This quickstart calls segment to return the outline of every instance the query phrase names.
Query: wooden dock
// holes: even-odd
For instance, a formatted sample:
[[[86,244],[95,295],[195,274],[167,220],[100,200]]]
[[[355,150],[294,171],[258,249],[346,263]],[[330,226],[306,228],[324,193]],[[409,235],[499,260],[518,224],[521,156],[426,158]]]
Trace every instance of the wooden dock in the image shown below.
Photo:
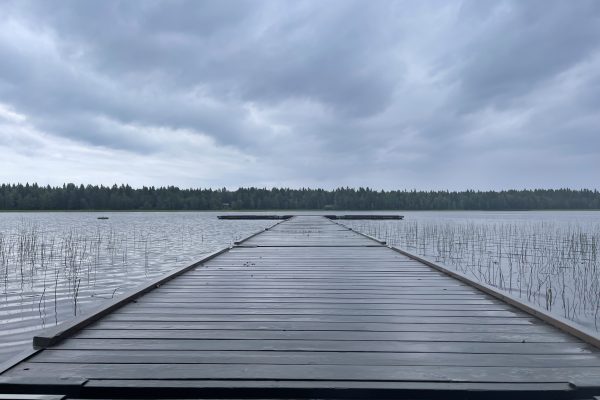
[[[0,379],[0,399],[3,393],[52,394],[72,398],[275,398],[578,399],[592,399],[600,394],[600,351],[594,346],[463,281],[457,279],[321,216],[306,216],[287,219],[233,247],[124,296],[91,315],[39,334],[35,343],[43,347],[5,364]]]
[[[401,220],[405,217],[401,215],[387,214],[347,214],[345,215],[331,214],[319,215],[332,220]],[[292,218],[294,215],[264,214],[227,214],[223,215],[218,215],[216,218],[226,220],[286,220]],[[305,215],[308,216],[317,216],[315,215]]]

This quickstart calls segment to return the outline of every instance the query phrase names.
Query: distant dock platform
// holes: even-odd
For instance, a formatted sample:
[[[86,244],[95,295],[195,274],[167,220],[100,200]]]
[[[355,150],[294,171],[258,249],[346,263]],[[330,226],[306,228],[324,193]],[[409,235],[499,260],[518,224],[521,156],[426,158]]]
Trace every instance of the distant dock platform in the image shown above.
[[[30,351],[0,365],[0,399],[43,400],[82,399],[431,399],[591,400],[600,397],[600,339],[592,334],[463,275],[352,230],[323,216],[296,216],[280,222],[190,266],[180,268],[102,306],[99,310],[37,334]]]
[[[224,215],[220,215],[216,217],[219,219],[224,220],[285,220],[290,219],[293,215],[272,215],[250,214],[228,214]]]
[[[322,215],[326,218],[333,220],[401,220],[405,217],[401,215],[373,214],[374,215],[369,214],[359,215],[361,214],[350,214],[346,215]]]
[[[333,220],[401,220],[405,217],[401,215],[375,214],[353,214],[341,215],[330,214],[321,216]],[[282,215],[240,214],[226,214],[224,215],[220,215],[216,218],[226,220],[287,220],[293,217],[293,215]]]

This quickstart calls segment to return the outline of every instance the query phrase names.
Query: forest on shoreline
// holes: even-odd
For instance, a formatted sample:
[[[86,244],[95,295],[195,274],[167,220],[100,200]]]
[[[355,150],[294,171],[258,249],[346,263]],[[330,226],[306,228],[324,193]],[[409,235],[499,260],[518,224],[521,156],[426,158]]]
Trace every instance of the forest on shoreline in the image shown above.
[[[503,210],[600,209],[600,194],[599,190],[546,189],[491,191],[428,191],[406,190],[379,191],[366,188],[340,188],[333,190],[303,188],[299,189],[279,188],[240,188],[236,190],[218,189],[181,189],[173,186],[132,188],[128,185],[113,186],[77,185],[71,183],[60,186],[40,186],[36,184],[1,184],[0,189],[0,210],[212,210],[365,210]]]

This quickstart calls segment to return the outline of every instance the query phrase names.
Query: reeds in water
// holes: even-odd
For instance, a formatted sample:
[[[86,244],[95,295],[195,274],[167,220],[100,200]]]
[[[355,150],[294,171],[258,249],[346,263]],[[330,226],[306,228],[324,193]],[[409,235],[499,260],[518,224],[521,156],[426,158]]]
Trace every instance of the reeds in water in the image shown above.
[[[600,324],[600,260],[598,252],[600,247],[600,223],[557,223],[546,221],[529,222],[477,221],[457,221],[407,220],[403,221],[359,221],[346,223],[357,230],[384,240],[391,244],[433,259],[485,283],[516,295],[553,313],[598,329]]]
[[[110,226],[93,231],[71,228],[58,232],[47,232],[34,223],[23,222],[17,229],[0,233],[0,276],[1,280],[0,301],[0,321],[7,320],[7,315],[27,314],[26,310],[36,308],[43,326],[47,323],[46,319],[50,313],[55,324],[80,312],[81,306],[98,298],[109,298],[128,286],[168,269],[168,265],[154,265],[150,261],[157,252],[166,251],[170,242],[165,233],[157,232],[150,228],[123,232],[117,232]],[[186,237],[185,232],[177,239],[181,240],[180,246],[191,247],[192,237]],[[135,263],[134,271],[129,271],[130,259]]]

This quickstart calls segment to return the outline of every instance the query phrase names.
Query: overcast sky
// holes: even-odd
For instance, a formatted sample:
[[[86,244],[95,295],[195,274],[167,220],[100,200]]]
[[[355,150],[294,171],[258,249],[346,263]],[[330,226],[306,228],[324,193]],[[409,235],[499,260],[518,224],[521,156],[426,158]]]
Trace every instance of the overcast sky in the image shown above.
[[[166,185],[201,187],[276,186],[309,187],[367,186],[379,189],[411,189],[600,188],[600,1],[522,1],[256,1],[0,1],[0,182],[13,182]]]

